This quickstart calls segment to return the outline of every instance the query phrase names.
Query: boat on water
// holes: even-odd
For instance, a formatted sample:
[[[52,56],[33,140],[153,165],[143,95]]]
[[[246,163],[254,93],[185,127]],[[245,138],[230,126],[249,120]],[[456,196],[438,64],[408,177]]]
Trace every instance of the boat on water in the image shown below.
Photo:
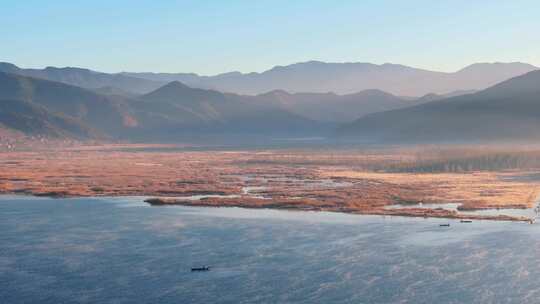
[[[441,224],[438,226],[443,227],[450,227],[450,224]]]
[[[472,223],[472,221],[470,220],[460,220],[461,223]]]
[[[197,272],[208,271],[210,270],[210,267],[208,266],[205,266],[201,267],[197,267],[191,268],[192,273],[193,272]]]

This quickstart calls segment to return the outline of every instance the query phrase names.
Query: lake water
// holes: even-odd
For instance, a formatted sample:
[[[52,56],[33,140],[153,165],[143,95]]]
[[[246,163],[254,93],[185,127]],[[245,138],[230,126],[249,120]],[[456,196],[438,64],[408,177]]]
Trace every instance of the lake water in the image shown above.
[[[540,224],[479,221],[468,224],[447,220],[349,215],[345,214],[228,208],[150,207],[143,203],[141,198],[53,199],[10,196],[0,196],[0,303],[540,303]],[[191,273],[190,268],[205,265],[213,267],[209,272]],[[438,227],[442,223],[450,223],[451,227]]]

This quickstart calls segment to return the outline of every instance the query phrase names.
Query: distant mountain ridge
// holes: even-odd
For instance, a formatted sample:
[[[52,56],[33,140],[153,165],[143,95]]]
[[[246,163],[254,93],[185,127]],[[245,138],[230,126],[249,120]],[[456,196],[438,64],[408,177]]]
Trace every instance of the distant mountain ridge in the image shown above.
[[[420,97],[429,94],[443,95],[456,91],[478,91],[513,77],[538,69],[538,67],[524,63],[475,63],[453,73],[432,71],[396,64],[346,63],[329,63],[317,61],[309,61],[283,66],[278,66],[260,73],[248,73],[232,72],[211,76],[201,76],[194,73],[104,73],[81,68],[69,67],[61,68],[49,67],[42,69],[23,69],[9,63],[0,63],[0,71],[55,81],[100,91],[123,91],[129,94],[145,94],[173,81],[179,81],[191,87],[207,89],[238,94],[257,95],[276,90],[282,90],[292,93],[326,93],[331,92],[341,95],[345,95],[373,89],[381,90],[396,96],[407,96]]]
[[[137,110],[143,126],[152,126],[148,128],[155,136],[164,137],[173,130],[179,135],[201,134],[240,134],[261,135],[277,133],[284,134],[294,134],[313,133],[322,127],[320,123],[271,105],[259,104],[254,101],[254,97],[223,93],[216,91],[189,87],[178,81],[174,81],[154,91],[139,97],[137,102],[132,103],[132,107]],[[161,132],[166,129],[165,134],[154,133],[156,131]]]
[[[158,81],[180,81],[190,86],[206,88],[211,88],[222,91],[254,95],[276,90],[283,90],[294,93],[303,92],[321,93],[332,92],[338,94],[350,94],[371,89],[378,89],[399,96],[423,96],[430,93],[441,94],[447,94],[456,91],[482,90],[497,83],[539,68],[532,65],[518,62],[510,63],[479,63],[471,65],[453,73],[438,72],[414,68],[397,64],[385,64],[379,65],[368,63],[329,63],[317,61],[310,61],[283,66],[277,66],[269,70],[259,73],[244,73],[234,72],[221,74],[213,76],[201,76],[191,73],[122,73],[122,75],[137,77]]]
[[[11,130],[27,134],[54,137],[129,139],[148,141],[157,140],[172,140],[185,136],[205,136],[210,134],[227,136],[232,135],[247,135],[295,134],[314,133],[324,125],[320,123],[275,107],[257,104],[252,97],[233,94],[225,94],[217,91],[192,88],[178,82],[172,82],[147,94],[132,98],[115,94],[109,95],[102,95],[91,90],[53,81],[0,72],[0,128],[3,132]]]
[[[277,90],[258,95],[254,97],[258,103],[278,107],[308,118],[319,121],[340,123],[349,122],[368,114],[411,106],[424,102],[424,99],[415,99],[409,100],[378,90],[366,90],[352,94],[340,95],[332,93],[291,93],[281,90]]]
[[[517,139],[540,139],[540,71],[533,71],[524,75],[513,78],[476,93],[430,102],[407,108],[371,114],[343,126],[338,131],[338,135],[376,141],[455,141]]]
[[[140,94],[154,90],[166,83],[162,82],[116,74],[111,74],[93,71],[92,70],[72,67],[57,68],[55,67],[47,67],[43,69],[22,69],[13,64],[0,62],[0,72],[2,72],[43,79],[64,83],[80,87],[91,89],[98,89],[112,87],[125,91]]]
[[[28,119],[48,120],[52,124],[53,117],[57,122],[56,127],[60,126],[58,117],[69,120],[71,124],[77,124],[88,131],[75,132],[82,136],[87,136],[91,137],[97,134],[107,134],[113,136],[117,136],[123,133],[126,129],[137,125],[137,121],[130,111],[128,103],[125,99],[101,95],[86,89],[57,82],[41,79],[0,72],[0,106],[5,114],[19,115],[25,113]],[[22,110],[18,112],[12,112],[14,106]],[[58,136],[64,132],[57,131]],[[67,122],[62,125],[67,127]],[[74,133],[69,131],[64,134]],[[29,133],[23,129],[19,130]]]
[[[0,64],[0,68],[16,73],[0,73],[0,127],[3,135],[13,131],[31,135],[83,138],[103,138],[137,140],[174,140],[188,136],[194,137],[211,135],[220,137],[239,136],[324,136],[336,125],[346,123],[339,130],[339,135],[380,140],[430,141],[484,138],[534,137],[540,127],[540,71],[532,71],[499,83],[481,91],[458,90],[445,94],[428,94],[419,98],[403,97],[377,89],[369,89],[349,94],[338,94],[331,92],[290,93],[284,90],[274,90],[255,95],[244,95],[194,87],[178,81],[173,81],[142,94],[135,94],[115,86],[114,79],[138,79],[130,76],[119,75],[115,78],[108,74],[68,67],[69,72],[79,76],[67,77],[64,70],[41,74],[36,72],[54,69],[34,70],[40,77],[21,76],[28,71],[9,64]],[[508,76],[521,69],[531,69],[532,65],[510,64],[513,68],[508,70],[508,64],[478,64],[456,72],[473,82],[484,73],[491,74],[490,81],[502,75],[501,66]],[[111,85],[97,88],[82,88],[65,82],[84,79],[79,73],[86,75],[98,75],[97,79],[112,81]],[[380,66],[365,64],[352,64],[352,74],[359,66],[379,71]],[[414,69],[397,65],[389,65],[383,68],[396,71]],[[64,82],[53,81],[42,78],[49,77],[55,73],[60,73]],[[223,79],[243,76],[247,74],[232,73],[219,76]],[[281,67],[276,70],[288,70],[288,67]],[[439,72],[423,71],[430,74]],[[419,84],[427,84],[429,79]],[[330,68],[322,63],[323,68]]]
[[[50,111],[44,107],[27,101],[6,99],[0,99],[0,127],[18,131],[28,135],[58,138],[75,138],[82,139],[103,137],[103,134],[93,130],[78,120]]]

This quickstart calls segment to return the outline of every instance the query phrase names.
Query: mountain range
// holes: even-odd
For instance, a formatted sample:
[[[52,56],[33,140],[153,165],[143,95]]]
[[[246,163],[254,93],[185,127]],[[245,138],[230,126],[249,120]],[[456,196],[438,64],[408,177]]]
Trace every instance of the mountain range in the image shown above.
[[[72,67],[65,67],[61,68],[53,67],[47,67],[43,69],[26,69],[20,68],[13,64],[4,62],[0,62],[0,72],[49,80],[89,89],[106,90],[119,90],[136,94],[142,94],[156,89],[165,84],[165,82],[161,82],[144,79],[118,74],[111,74],[94,71],[87,69]]]
[[[260,73],[248,73],[232,72],[211,76],[202,76],[192,73],[104,73],[75,67],[34,69],[20,68],[10,63],[0,63],[0,71],[9,73],[61,82],[89,89],[124,92],[128,94],[145,94],[173,81],[179,81],[191,87],[241,94],[256,95],[276,90],[282,90],[292,93],[332,93],[346,95],[368,90],[377,89],[398,96],[420,97],[429,94],[447,94],[457,91],[481,90],[513,77],[538,69],[537,67],[523,63],[477,63],[452,73],[432,71],[395,64],[347,63],[329,63],[317,61],[311,61],[283,66],[278,66]]]
[[[311,61],[285,66],[277,66],[261,73],[245,73],[234,72],[211,76],[200,76],[195,74],[179,73],[121,73],[125,76],[137,77],[155,81],[180,81],[190,86],[214,89],[227,92],[233,92],[241,94],[259,94],[275,90],[283,90],[294,93],[302,92],[323,93],[332,92],[338,94],[351,94],[365,90],[378,89],[399,96],[412,96],[419,97],[430,93],[445,94],[461,90],[481,90],[507,79],[538,69],[537,67],[523,63],[481,63],[473,64],[456,72],[450,73],[432,71],[395,64],[385,64],[379,65],[368,63],[329,63],[317,61]]]
[[[123,98],[104,96],[82,88],[42,79],[28,77],[0,72],[0,108],[4,114],[0,123],[12,127],[22,125],[22,118],[26,117],[27,122],[34,118],[43,122],[39,124],[28,124],[20,130],[30,134],[47,135],[71,134],[70,128],[59,128],[66,125],[68,121],[79,126],[79,131],[73,130],[77,137],[93,136],[98,134],[116,136],[122,134],[124,129],[135,126],[137,121],[132,115],[129,107]],[[20,116],[15,120],[20,122],[16,124],[10,122],[9,113]],[[39,125],[49,125],[51,128],[43,128]],[[61,118],[64,122],[60,123]]]
[[[163,138],[168,139],[180,136],[190,136],[198,134],[229,135],[256,135],[317,133],[323,128],[324,124],[273,106],[256,103],[254,97],[234,94],[227,94],[216,91],[189,87],[177,81],[174,81],[158,89],[131,101],[130,105],[136,112],[141,125],[138,132],[154,138]]]
[[[175,139],[182,136],[248,134],[274,134],[297,133],[301,134],[316,132],[322,128],[323,124],[276,107],[268,106],[255,102],[253,97],[222,93],[217,91],[191,88],[178,82],[171,82],[147,94],[135,98],[116,95],[103,95],[91,90],[54,81],[0,72],[0,125],[5,129],[9,129],[33,135],[56,137],[128,139],[142,140]]]
[[[10,64],[0,64],[0,76],[0,137],[23,134],[40,136],[83,139],[90,138],[134,140],[139,141],[172,141],[184,138],[246,136],[318,136],[332,134],[339,137],[378,141],[447,141],[524,138],[540,138],[537,134],[540,129],[540,72],[529,64],[484,64],[474,65],[456,73],[464,78],[456,83],[474,83],[447,93],[430,93],[417,97],[389,93],[379,89],[367,89],[348,94],[339,94],[331,92],[303,92],[293,93],[280,89],[252,95],[225,92],[221,90],[195,87],[176,80],[168,82],[170,75],[161,75],[159,79],[143,79],[131,75],[102,73],[76,68],[21,69]],[[387,79],[371,79],[380,82],[382,86],[399,86],[399,82],[391,82],[398,77],[389,75]],[[504,75],[514,76],[478,91],[479,83],[487,84]],[[428,86],[434,80],[427,78],[420,82],[411,82],[408,86]],[[406,67],[381,65],[377,69],[412,70]],[[522,70],[528,71],[518,76],[512,75]],[[435,77],[435,72],[423,71]],[[220,75],[223,79],[234,75]],[[190,74],[191,82],[197,75]],[[360,82],[357,87],[368,86]],[[428,93],[438,89],[426,89]]]
[[[513,78],[476,93],[458,96],[406,108],[370,114],[340,128],[338,132],[340,136],[359,138],[366,140],[399,142],[398,141],[430,142],[437,141],[461,141],[513,139],[540,139],[540,71],[533,71],[524,75]]]
[[[277,90],[255,96],[255,101],[261,104],[272,106],[286,110],[316,121],[336,123],[341,123],[350,122],[365,115],[377,112],[407,107],[438,99],[435,97],[427,99],[428,97],[416,99],[398,97],[380,90],[372,89],[352,94],[340,95],[333,93],[296,93],[292,94],[282,90]],[[436,95],[443,99],[444,97]]]

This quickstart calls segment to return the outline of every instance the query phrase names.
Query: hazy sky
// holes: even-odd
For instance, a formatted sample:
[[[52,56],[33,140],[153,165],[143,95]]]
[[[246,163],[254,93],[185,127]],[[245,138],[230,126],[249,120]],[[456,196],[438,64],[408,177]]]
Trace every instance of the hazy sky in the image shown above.
[[[80,1],[66,0],[42,1],[0,0],[0,61],[8,61],[24,67],[65,66],[79,66],[108,72],[127,71],[193,72],[204,74],[213,74],[235,70],[245,72],[265,70],[273,66],[311,60],[346,62],[398,63],[434,70],[453,71],[474,62],[509,61],[523,61],[540,66],[540,0],[500,0],[383,1],[357,0],[327,1],[305,0],[238,1],[230,0],[208,1],[168,1],[106,0]]]

